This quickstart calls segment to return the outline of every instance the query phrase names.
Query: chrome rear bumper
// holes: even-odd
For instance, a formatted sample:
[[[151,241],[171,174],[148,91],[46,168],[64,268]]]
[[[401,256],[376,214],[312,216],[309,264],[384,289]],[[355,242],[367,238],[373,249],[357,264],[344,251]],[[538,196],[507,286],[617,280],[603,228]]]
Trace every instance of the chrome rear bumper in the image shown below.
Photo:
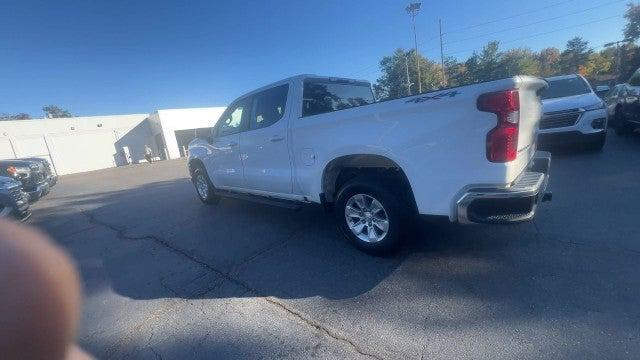
[[[542,201],[551,200],[551,194],[546,192],[548,182],[551,159],[551,153],[541,151],[537,151],[528,167],[518,178],[515,182],[506,187],[494,186],[472,186],[461,195],[456,203],[457,221],[462,224],[479,223],[511,223],[529,220],[534,217],[538,204]]]

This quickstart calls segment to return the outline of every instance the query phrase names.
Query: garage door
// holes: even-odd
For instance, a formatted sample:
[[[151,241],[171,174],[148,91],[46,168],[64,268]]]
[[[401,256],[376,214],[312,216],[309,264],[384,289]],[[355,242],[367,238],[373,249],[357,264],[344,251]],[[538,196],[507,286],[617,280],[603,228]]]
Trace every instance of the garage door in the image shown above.
[[[48,155],[48,150],[43,136],[26,136],[22,137],[16,137],[12,138],[17,157],[19,158],[32,157],[39,157]]]
[[[60,175],[89,171],[112,167],[116,164],[115,160],[116,152],[114,145],[116,138],[114,132],[106,129],[105,131],[98,131],[80,132],[69,134],[51,135],[47,136],[53,160],[57,166],[57,170]]]
[[[0,139],[0,159],[11,159],[15,157],[15,156],[11,143],[8,139]]]

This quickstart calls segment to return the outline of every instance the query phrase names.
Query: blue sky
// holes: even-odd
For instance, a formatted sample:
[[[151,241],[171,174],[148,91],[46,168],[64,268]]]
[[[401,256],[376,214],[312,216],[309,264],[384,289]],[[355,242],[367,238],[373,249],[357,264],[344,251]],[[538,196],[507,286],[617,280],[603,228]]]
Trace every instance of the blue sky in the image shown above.
[[[0,25],[0,113],[28,112],[35,117],[42,116],[41,107],[46,104],[55,104],[68,109],[75,115],[142,113],[164,108],[219,106],[252,89],[291,75],[306,73],[362,78],[374,81],[378,75],[377,64],[381,57],[400,47],[412,47],[413,41],[409,19],[404,9],[408,1],[389,0],[367,1],[332,0],[210,1],[133,1],[111,0],[53,1],[7,0],[0,3],[0,13],[4,15]],[[568,39],[577,35],[583,36],[595,47],[621,38],[626,0],[540,0],[491,0],[475,1],[452,0],[448,1],[423,1],[417,20],[420,53],[439,60],[438,19],[443,19],[445,38],[445,53],[464,59],[489,40],[502,40],[502,48],[527,47],[536,50],[550,46],[563,47]]]

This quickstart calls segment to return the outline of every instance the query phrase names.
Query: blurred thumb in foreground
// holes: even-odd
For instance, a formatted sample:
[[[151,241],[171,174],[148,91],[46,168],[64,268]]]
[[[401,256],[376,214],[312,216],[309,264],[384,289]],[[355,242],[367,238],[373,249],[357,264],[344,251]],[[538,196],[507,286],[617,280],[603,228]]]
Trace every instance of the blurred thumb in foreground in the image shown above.
[[[78,275],[68,256],[44,235],[36,230],[0,219],[0,294],[0,359],[87,359],[92,358],[73,344],[80,313],[80,288]]]

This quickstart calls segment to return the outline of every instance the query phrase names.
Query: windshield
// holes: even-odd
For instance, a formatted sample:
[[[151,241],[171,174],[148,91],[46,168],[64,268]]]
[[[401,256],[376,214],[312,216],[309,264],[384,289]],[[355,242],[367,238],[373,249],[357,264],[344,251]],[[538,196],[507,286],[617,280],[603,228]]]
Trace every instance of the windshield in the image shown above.
[[[591,88],[582,78],[578,77],[574,77],[572,78],[568,78],[548,81],[549,87],[541,95],[541,99],[549,99],[565,97],[585,94],[591,92]]]

